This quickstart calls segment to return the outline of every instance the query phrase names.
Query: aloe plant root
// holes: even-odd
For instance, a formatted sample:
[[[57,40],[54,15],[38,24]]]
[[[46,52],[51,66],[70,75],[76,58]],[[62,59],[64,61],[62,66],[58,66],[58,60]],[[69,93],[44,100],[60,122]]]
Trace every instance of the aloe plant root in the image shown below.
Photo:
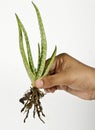
[[[35,116],[36,112],[40,120],[44,123],[45,123],[42,119],[41,115],[42,116],[45,117],[45,113],[44,115],[43,110],[40,99],[43,97],[44,97],[45,93],[39,90],[38,88],[34,87],[30,87],[29,91],[26,92],[22,98],[21,97],[19,101],[25,106],[21,109],[21,113],[22,112],[24,111],[26,114],[25,118],[24,119],[24,124],[25,122],[28,117],[30,109],[33,108],[33,118],[35,118]]]

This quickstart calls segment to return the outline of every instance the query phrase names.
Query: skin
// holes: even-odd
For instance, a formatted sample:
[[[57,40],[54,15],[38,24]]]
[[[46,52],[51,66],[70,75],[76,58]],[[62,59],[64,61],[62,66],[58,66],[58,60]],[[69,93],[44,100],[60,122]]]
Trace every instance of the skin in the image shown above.
[[[35,81],[35,86],[38,88],[42,88],[47,92],[52,92],[52,93],[56,91],[57,90],[63,90],[69,93],[86,100],[91,100],[95,99],[95,68],[93,68],[82,63],[76,59],[65,53],[64,53],[57,56],[56,57],[53,63],[47,76],[43,77],[42,78]],[[48,61],[48,59],[46,62],[47,65]]]

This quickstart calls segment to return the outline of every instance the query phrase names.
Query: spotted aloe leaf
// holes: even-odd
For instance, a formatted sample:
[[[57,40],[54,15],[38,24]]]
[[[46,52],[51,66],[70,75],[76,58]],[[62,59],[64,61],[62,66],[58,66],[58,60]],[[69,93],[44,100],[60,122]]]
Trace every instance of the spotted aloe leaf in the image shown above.
[[[36,5],[32,2],[33,5],[35,9],[38,21],[39,28],[40,32],[41,40],[41,46],[38,42],[38,64],[37,69],[35,69],[33,60],[30,46],[28,36],[25,28],[21,21],[17,15],[16,13],[17,24],[18,22],[19,35],[19,39],[20,51],[22,56],[23,62],[25,66],[27,72],[32,82],[32,84],[33,84],[35,80],[43,76],[47,75],[52,63],[53,63],[54,59],[56,55],[56,52],[57,48],[55,47],[54,51],[47,65],[45,66],[46,59],[47,49],[47,42],[44,28],[40,12],[39,11],[39,10]],[[27,55],[25,52],[23,40],[23,36],[24,38],[26,43]]]
[[[55,47],[54,51],[51,57],[50,58],[48,63],[45,67],[44,72],[42,76],[46,76],[47,75],[52,64],[54,60],[56,55],[57,47]]]
[[[40,13],[36,5],[32,2],[33,5],[35,9],[37,16],[39,28],[41,37],[41,56],[38,70],[37,71],[37,77],[36,78],[42,77],[41,76],[44,70],[46,57],[47,48],[47,44],[45,32],[42,20]]]
[[[27,52],[29,64],[32,72],[33,72],[34,75],[35,73],[35,69],[34,65],[31,51],[29,41],[29,39],[25,28],[18,16],[16,14],[17,21],[19,24],[22,31],[23,32],[26,43]]]
[[[22,56],[23,62],[29,77],[32,82],[34,81],[35,77],[35,76],[31,70],[30,65],[29,67],[29,63],[27,57],[25,53],[25,51],[23,43],[23,37],[21,25],[20,21],[18,16],[16,14],[17,23],[18,23],[19,37],[19,43],[20,51]],[[26,43],[27,43],[27,42],[26,41]]]
[[[39,51],[41,51],[40,48],[40,44],[38,42],[38,62],[37,71],[40,65],[41,52]]]

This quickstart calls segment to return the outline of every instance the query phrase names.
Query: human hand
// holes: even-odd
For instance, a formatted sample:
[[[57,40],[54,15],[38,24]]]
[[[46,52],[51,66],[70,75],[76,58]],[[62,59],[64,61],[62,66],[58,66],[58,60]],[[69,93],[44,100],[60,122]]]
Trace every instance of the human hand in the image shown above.
[[[77,96],[84,99],[89,100],[95,99],[95,69],[84,64],[75,59],[69,55],[64,53],[57,56],[56,57],[54,62],[51,67],[48,75],[39,79],[36,81],[35,82],[35,86],[39,88],[43,88],[46,92],[55,92],[55,90],[65,90],[65,91]],[[48,63],[48,60],[47,61]]]

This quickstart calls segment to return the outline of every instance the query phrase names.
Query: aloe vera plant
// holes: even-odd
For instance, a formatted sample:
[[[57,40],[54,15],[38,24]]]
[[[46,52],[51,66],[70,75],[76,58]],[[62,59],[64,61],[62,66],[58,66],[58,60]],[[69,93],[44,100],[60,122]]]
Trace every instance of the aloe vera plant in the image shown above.
[[[26,116],[24,120],[24,123],[28,117],[29,111],[32,107],[34,107],[33,114],[34,119],[35,117],[36,112],[40,120],[44,123],[44,122],[41,117],[41,115],[44,116],[43,109],[40,100],[45,94],[40,90],[34,86],[34,81],[42,77],[47,75],[52,64],[56,55],[56,51],[57,49],[56,45],[55,48],[53,52],[47,65],[45,65],[46,59],[47,48],[47,44],[45,32],[42,20],[39,9],[38,9],[36,5],[32,2],[33,5],[35,9],[38,21],[39,28],[40,32],[41,40],[41,46],[38,42],[38,64],[37,68],[35,68],[32,56],[32,54],[30,46],[29,40],[26,29],[25,28],[17,14],[16,13],[16,18],[18,26],[19,36],[19,46],[20,50],[24,65],[31,82],[31,86],[28,92],[27,91],[21,99],[20,97],[20,102],[23,103],[24,106],[21,110],[21,112],[26,112]],[[24,44],[23,41],[25,38],[26,48],[27,52],[25,52]]]

